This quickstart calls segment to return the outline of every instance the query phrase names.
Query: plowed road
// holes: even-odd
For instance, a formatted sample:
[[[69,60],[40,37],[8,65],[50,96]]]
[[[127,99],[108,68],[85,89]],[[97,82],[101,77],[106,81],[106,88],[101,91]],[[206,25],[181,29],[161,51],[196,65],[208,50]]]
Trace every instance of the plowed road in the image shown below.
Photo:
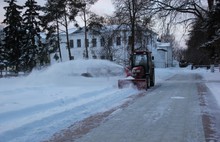
[[[205,85],[201,77],[196,74],[176,74],[175,76],[159,84],[145,92],[142,95],[123,107],[92,117],[78,124],[56,136],[50,141],[63,141],[86,142],[216,142],[220,141],[219,132],[220,124],[220,113],[210,92]]]

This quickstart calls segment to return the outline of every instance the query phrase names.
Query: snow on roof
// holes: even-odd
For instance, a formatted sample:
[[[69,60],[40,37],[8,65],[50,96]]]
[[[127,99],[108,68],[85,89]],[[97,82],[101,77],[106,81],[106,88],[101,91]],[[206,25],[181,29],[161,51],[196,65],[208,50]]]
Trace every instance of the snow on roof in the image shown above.
[[[161,48],[157,48],[157,50],[161,50],[162,51],[167,52],[167,49]]]
[[[157,45],[160,47],[169,47],[170,45],[170,43],[161,42],[157,42]]]
[[[130,30],[130,27],[127,25],[107,25],[103,27],[106,29],[119,30]]]
[[[105,26],[105,30],[106,29],[109,30],[107,29],[118,30],[131,30],[131,27],[128,25],[109,25]],[[158,34],[153,31],[149,29],[146,29],[144,30],[152,34]],[[136,30],[139,30],[141,28],[138,29]],[[143,29],[141,29],[141,30],[142,30]]]
[[[112,31],[118,31],[116,30],[121,31],[130,31],[131,29],[129,25],[106,25],[101,28],[101,32]],[[76,34],[79,33],[84,32],[85,28],[83,27],[81,28],[79,28],[72,32],[72,33]],[[149,29],[146,29],[146,31],[152,34],[157,34],[155,32]]]
[[[69,30],[68,28],[68,33],[71,34],[78,30],[78,28],[70,28]],[[59,34],[61,35],[65,35],[66,33],[67,32],[62,30],[63,31]]]
[[[46,34],[43,32],[41,32],[40,35],[43,39],[46,39]]]

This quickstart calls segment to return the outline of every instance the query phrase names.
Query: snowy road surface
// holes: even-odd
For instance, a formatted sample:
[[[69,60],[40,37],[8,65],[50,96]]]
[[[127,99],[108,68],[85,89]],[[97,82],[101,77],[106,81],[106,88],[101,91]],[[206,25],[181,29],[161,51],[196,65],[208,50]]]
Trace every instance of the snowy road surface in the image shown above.
[[[115,114],[110,116],[107,121],[103,123],[99,126],[93,129],[88,133],[84,135],[79,139],[78,139],[73,142],[147,142],[204,142],[207,140],[204,133],[202,117],[200,104],[199,97],[198,86],[201,82],[201,77],[196,74],[190,74],[177,74],[168,80],[158,85],[156,89],[150,90],[146,92],[146,95],[137,100],[132,104],[123,110],[119,111]],[[217,142],[218,138],[214,139],[211,139],[215,142]],[[66,138],[67,142],[69,140]]]

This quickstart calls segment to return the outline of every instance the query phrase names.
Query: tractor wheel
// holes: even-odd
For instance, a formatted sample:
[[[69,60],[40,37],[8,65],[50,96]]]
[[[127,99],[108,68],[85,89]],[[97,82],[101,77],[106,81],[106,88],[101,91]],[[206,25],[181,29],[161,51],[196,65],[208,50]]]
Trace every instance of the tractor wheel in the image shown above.
[[[155,73],[153,69],[152,75],[149,77],[151,78],[150,81],[150,86],[154,86],[155,84]]]
[[[146,87],[147,89],[151,87],[150,86],[151,80],[149,76],[147,77],[146,78],[147,86]]]

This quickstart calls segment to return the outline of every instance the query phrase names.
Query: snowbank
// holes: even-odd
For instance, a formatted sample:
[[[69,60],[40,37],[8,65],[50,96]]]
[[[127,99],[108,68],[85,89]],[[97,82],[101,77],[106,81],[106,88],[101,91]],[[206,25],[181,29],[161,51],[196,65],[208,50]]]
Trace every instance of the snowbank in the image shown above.
[[[65,76],[79,76],[83,73],[89,73],[93,76],[97,77],[104,76],[108,76],[121,75],[123,71],[123,67],[119,65],[109,61],[105,60],[96,60],[91,59],[89,60],[74,60],[61,63],[54,64],[52,65],[47,69],[40,73],[40,75],[46,76],[49,75],[50,77]],[[32,73],[31,76],[34,76],[32,75],[37,73]],[[39,74],[38,71],[37,74]]]
[[[203,78],[206,82],[206,84],[207,86],[215,97],[219,106],[220,106],[220,86],[219,88],[220,84],[220,72],[219,68],[215,68],[215,72],[214,73],[209,70],[200,70],[200,74],[204,77]]]
[[[78,78],[82,77],[83,72],[84,73],[88,73],[93,77],[107,77],[118,76],[123,75],[123,67],[112,62],[105,60],[94,60],[90,59],[92,60],[74,60],[60,63],[54,64],[48,67],[47,69],[38,71],[38,70],[33,71],[26,79],[26,82],[31,83],[47,83],[51,84],[63,82],[65,85],[69,81],[68,80],[74,77],[78,77]]]
[[[52,65],[46,69],[38,71],[36,70],[26,77],[20,77],[4,78],[0,79],[0,141],[22,142],[27,141],[38,142],[49,137],[56,132],[67,127],[77,121],[79,121],[93,114],[104,111],[121,104],[130,96],[136,94],[138,91],[132,88],[120,89],[117,88],[117,81],[123,73],[123,67],[108,61],[100,60],[75,60]],[[80,75],[85,72],[90,74],[94,77],[84,77]]]

